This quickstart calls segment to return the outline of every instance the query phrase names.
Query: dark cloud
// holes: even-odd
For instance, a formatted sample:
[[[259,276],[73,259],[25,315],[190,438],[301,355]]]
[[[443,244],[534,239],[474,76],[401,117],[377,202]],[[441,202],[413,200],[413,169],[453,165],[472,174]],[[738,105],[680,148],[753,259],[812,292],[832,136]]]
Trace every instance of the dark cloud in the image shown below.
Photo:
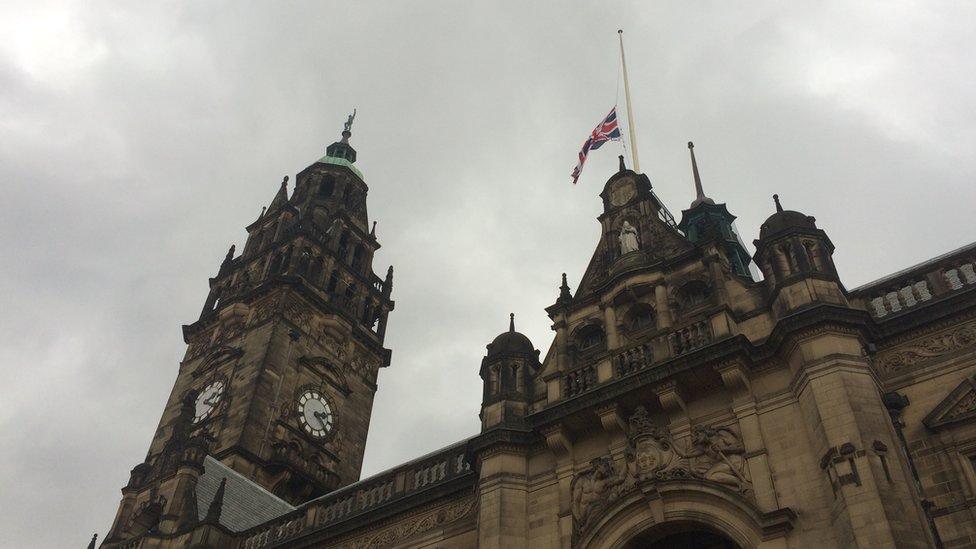
[[[769,196],[778,191],[785,205],[816,216],[837,246],[836,262],[849,288],[972,240],[976,114],[974,11],[972,4],[824,3],[803,7],[775,2],[672,4],[456,3],[241,2],[175,3],[33,2],[0,6],[0,175],[3,185],[0,353],[5,375],[0,408],[0,546],[76,546],[110,526],[128,470],[143,458],[184,349],[178,326],[196,317],[210,277],[230,243],[243,243],[243,229],[271,199],[283,174],[295,174],[321,155],[350,109],[359,108],[353,139],[370,189],[369,209],[383,245],[375,270],[396,264],[395,309],[387,335],[394,365],[381,373],[365,465],[367,475],[477,432],[480,388],[477,372],[485,344],[506,327],[508,312],[544,353],[551,338],[544,307],[554,300],[561,271],[578,282],[598,236],[599,190],[617,165],[612,144],[594,153],[577,188],[568,181],[582,139],[619,96],[616,29],[625,25],[642,165],[676,215],[693,198],[685,142],[694,139],[707,194],[729,204],[748,243],[772,208]]]

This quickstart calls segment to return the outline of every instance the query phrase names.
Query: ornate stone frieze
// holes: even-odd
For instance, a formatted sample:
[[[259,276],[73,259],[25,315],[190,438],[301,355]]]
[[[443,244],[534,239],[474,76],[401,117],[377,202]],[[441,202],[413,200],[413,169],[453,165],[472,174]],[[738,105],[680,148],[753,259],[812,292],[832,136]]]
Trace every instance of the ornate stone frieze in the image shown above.
[[[341,543],[335,547],[339,549],[370,549],[393,546],[408,538],[446,525],[462,519],[472,514],[476,506],[476,498],[472,495],[445,505],[431,509],[419,514],[411,516]]]
[[[665,427],[654,424],[643,407],[638,407],[628,422],[629,443],[621,463],[615,463],[609,455],[593,459],[588,468],[575,474],[571,484],[574,536],[578,536],[590,526],[596,516],[623,496],[632,492],[638,485],[673,479],[697,479],[713,482],[742,494],[750,492],[752,487],[744,457],[744,448],[738,435],[729,427],[698,426],[693,429],[690,444],[684,448],[677,445]]]
[[[884,374],[891,375],[904,372],[913,369],[917,364],[946,355],[960,349],[976,345],[976,324],[971,323],[959,326],[928,336],[882,354],[877,361],[878,369]]]

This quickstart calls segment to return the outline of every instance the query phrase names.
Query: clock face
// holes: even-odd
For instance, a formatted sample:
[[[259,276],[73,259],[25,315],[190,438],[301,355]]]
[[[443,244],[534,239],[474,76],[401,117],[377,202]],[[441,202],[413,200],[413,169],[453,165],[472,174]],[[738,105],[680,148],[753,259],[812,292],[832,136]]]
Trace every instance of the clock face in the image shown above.
[[[199,394],[195,403],[195,411],[194,424],[211,416],[219,404],[223,396],[225,387],[223,381],[213,381],[204,388]]]
[[[615,186],[611,191],[610,196],[610,203],[614,206],[621,206],[629,202],[636,194],[636,190],[632,182],[628,181],[625,181]]]
[[[306,432],[317,438],[323,438],[333,430],[334,420],[332,407],[326,397],[317,391],[310,390],[305,392],[299,397],[298,404],[299,420]]]

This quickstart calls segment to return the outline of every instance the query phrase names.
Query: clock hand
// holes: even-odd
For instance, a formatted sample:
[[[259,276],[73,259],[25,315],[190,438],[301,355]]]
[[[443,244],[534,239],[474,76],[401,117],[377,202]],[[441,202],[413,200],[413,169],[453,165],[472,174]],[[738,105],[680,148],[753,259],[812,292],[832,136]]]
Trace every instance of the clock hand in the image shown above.
[[[327,427],[326,426],[326,419],[328,419],[328,415],[322,412],[316,411],[313,414],[314,417],[319,420],[323,428]]]

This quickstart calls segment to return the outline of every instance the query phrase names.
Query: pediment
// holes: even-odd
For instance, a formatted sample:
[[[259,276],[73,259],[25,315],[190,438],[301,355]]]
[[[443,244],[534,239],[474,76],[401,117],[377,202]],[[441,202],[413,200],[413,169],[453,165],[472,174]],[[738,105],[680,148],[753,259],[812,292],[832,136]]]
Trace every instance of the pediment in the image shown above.
[[[923,419],[923,423],[930,429],[939,429],[958,422],[976,420],[976,376],[966,379],[954,389]]]

